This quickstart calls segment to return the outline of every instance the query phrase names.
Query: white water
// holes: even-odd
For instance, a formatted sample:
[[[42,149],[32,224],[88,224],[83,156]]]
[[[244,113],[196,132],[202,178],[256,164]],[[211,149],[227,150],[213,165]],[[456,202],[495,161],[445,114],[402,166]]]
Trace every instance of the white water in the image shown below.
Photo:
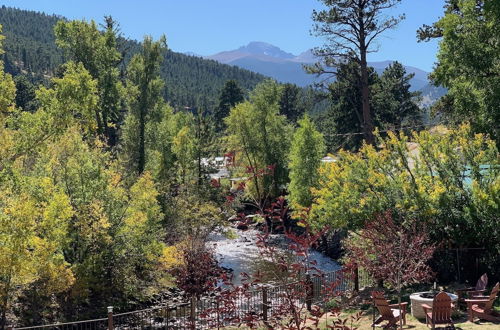
[[[246,231],[235,230],[238,236],[236,239],[227,239],[224,235],[217,233],[213,233],[209,238],[208,246],[213,247],[217,258],[221,266],[233,270],[233,284],[241,284],[241,274],[243,272],[250,274],[254,271],[256,261],[264,259],[259,253],[259,249],[256,245],[258,231],[254,229],[250,229]],[[325,272],[330,272],[341,268],[335,261],[319,252],[311,249],[309,257],[317,262],[316,267]],[[276,234],[270,236],[270,241],[277,244],[277,250],[284,251],[287,249],[287,242],[283,235]]]

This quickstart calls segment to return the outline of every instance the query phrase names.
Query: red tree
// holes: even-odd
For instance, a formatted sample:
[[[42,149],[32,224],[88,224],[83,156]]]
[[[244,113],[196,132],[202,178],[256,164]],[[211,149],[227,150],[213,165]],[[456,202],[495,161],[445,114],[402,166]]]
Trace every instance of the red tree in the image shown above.
[[[401,303],[401,289],[409,285],[430,280],[435,275],[427,263],[432,257],[437,245],[430,242],[428,233],[423,225],[419,226],[417,221],[410,221],[411,224],[395,223],[391,211],[387,212],[378,215],[361,230],[358,237],[353,237],[346,242],[347,257],[349,264],[353,267],[360,267],[364,269],[374,278],[385,282],[398,292],[398,302]]]

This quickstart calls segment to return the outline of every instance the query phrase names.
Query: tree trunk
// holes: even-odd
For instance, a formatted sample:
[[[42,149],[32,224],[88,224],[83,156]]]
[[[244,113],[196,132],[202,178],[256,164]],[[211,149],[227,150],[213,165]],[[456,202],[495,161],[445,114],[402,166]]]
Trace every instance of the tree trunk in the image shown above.
[[[399,288],[398,291],[398,307],[400,311],[399,325],[400,329],[403,329],[403,311],[401,309],[401,288]]]
[[[2,302],[2,305],[0,319],[0,329],[3,330],[6,328],[6,314],[8,303],[8,290],[9,289],[5,290],[5,296]]]
[[[139,150],[138,169],[138,173],[140,176],[143,172],[145,167],[145,118],[144,109],[140,109],[139,130]]]
[[[372,115],[370,107],[369,98],[369,89],[368,72],[366,54],[366,49],[361,49],[361,61],[360,65],[361,73],[361,91],[362,103],[363,125],[363,131],[365,139],[367,143],[373,145],[375,141],[373,133],[373,122]]]

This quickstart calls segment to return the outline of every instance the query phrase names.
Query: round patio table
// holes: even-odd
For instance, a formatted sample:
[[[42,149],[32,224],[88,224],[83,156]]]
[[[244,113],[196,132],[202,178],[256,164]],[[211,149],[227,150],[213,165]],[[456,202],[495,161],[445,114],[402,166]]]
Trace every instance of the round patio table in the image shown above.
[[[432,307],[433,303],[433,298],[425,298],[420,295],[423,294],[428,294],[432,292],[418,292],[410,295],[411,305],[411,315],[418,319],[422,319],[425,318],[425,313],[422,307],[422,304],[425,304],[431,307]],[[458,300],[458,296],[454,294],[446,292],[450,297],[452,301],[452,303],[454,303]]]

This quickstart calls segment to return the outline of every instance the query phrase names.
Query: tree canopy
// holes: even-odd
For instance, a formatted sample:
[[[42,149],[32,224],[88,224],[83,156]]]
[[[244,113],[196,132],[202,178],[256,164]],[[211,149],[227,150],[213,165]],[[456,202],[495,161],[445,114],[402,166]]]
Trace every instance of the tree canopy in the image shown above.
[[[499,143],[500,106],[498,100],[500,96],[500,74],[499,70],[500,52],[498,28],[500,21],[500,4],[493,0],[465,0],[461,1],[451,0],[447,2],[445,15],[431,27],[427,26],[419,30],[419,39],[424,40],[437,37],[441,38],[437,59],[438,61],[431,78],[437,84],[448,88],[449,92],[437,105],[436,110],[442,112],[452,122],[469,121],[477,131],[488,133]]]
[[[350,0],[320,0],[326,8],[319,11],[314,10],[312,16],[315,23],[313,30],[315,35],[326,37],[326,44],[322,47],[314,49],[315,54],[323,60],[308,68],[309,72],[317,75],[324,74],[336,75],[338,68],[347,62],[353,61],[358,65],[360,80],[358,95],[361,99],[361,107],[359,111],[362,115],[362,126],[365,140],[369,143],[374,143],[373,130],[373,112],[370,107],[369,74],[367,63],[367,54],[376,51],[374,44],[377,38],[386,31],[395,27],[403,19],[404,15],[396,17],[385,17],[383,13],[398,4],[401,0],[368,0],[364,1]]]

